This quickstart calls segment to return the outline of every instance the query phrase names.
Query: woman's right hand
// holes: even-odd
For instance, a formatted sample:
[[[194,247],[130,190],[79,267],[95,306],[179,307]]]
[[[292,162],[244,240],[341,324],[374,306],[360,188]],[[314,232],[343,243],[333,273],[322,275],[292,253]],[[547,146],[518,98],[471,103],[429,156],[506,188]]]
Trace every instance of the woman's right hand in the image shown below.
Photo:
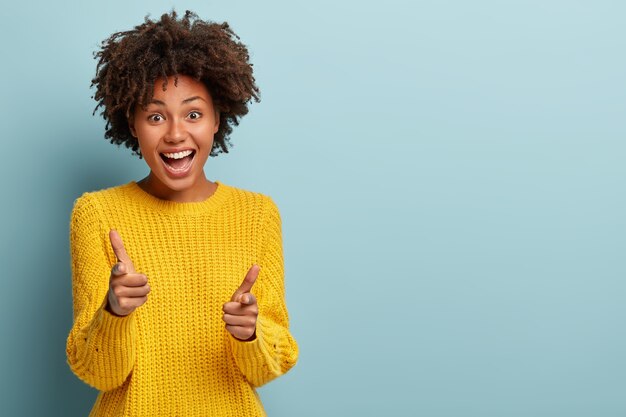
[[[135,272],[133,264],[125,249],[121,238],[117,231],[111,230],[109,234],[111,245],[118,261],[111,269],[110,282],[108,294],[108,300],[106,308],[109,312],[119,316],[126,316],[142,305],[147,301],[147,296],[150,291],[147,276]]]

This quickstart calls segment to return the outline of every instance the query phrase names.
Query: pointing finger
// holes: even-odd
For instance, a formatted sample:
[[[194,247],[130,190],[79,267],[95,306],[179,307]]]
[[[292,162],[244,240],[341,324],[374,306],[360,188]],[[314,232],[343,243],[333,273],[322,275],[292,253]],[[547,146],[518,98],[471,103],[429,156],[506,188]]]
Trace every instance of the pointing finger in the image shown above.
[[[232,296],[231,301],[240,301],[239,299],[242,294],[250,292],[258,276],[260,270],[260,266],[254,264],[248,271],[242,283]]]
[[[127,272],[132,273],[134,272],[134,267],[132,261],[128,255],[125,249],[123,242],[119,233],[115,230],[110,230],[109,236],[111,245],[116,256],[118,261],[124,263],[128,270]]]

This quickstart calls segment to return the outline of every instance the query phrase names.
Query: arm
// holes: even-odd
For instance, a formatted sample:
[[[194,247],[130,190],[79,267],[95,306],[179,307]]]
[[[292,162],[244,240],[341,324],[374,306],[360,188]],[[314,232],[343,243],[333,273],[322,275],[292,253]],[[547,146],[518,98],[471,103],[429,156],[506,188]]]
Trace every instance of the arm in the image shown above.
[[[89,195],[84,195],[75,201],[70,222],[70,247],[72,274],[73,308],[73,325],[67,339],[66,351],[68,363],[72,371],[84,382],[102,391],[111,390],[121,385],[129,375],[135,362],[136,326],[134,314],[123,316],[115,316],[106,308],[111,269],[109,260],[105,247],[106,239],[96,204]]]
[[[256,326],[256,338],[249,341],[242,341],[230,336],[232,350],[238,367],[252,385],[260,386],[285,373],[295,365],[298,355],[298,347],[296,342],[289,331],[289,320],[285,301],[284,278],[284,267],[282,243],[281,220],[278,209],[273,201],[268,198],[265,219],[263,224],[264,244],[261,250],[260,263],[261,268],[253,290],[258,301],[259,311]]]

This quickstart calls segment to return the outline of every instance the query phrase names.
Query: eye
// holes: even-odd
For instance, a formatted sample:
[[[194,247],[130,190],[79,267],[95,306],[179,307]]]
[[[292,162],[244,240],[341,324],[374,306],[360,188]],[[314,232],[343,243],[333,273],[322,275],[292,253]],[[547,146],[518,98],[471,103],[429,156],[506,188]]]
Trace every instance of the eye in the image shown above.
[[[191,120],[195,120],[199,119],[202,115],[200,112],[196,111],[191,111],[188,116]]]
[[[162,117],[160,114],[153,114],[149,116],[148,117],[148,121],[153,122],[158,122],[162,121],[163,118]]]

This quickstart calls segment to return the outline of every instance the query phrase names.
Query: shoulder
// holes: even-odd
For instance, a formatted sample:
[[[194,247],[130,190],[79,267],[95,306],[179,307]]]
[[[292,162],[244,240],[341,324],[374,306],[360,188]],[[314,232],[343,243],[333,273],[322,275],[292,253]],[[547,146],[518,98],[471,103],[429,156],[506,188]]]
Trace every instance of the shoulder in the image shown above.
[[[102,201],[121,198],[129,184],[125,184],[87,192],[83,193],[74,200],[71,217],[72,217],[72,221],[78,221],[84,218],[91,220],[97,217],[100,217],[102,212]]]
[[[232,201],[243,209],[251,210],[263,216],[267,216],[268,212],[278,212],[278,207],[273,198],[267,194],[233,186],[224,184],[220,182],[220,186],[224,186],[231,195],[231,201]]]
[[[280,212],[277,204],[273,198],[267,194],[231,186],[226,186],[232,197],[231,201],[234,201],[236,206],[231,208],[232,212],[239,212],[244,217],[255,223],[260,230],[265,232],[269,229],[275,229],[280,231],[282,221]]]

